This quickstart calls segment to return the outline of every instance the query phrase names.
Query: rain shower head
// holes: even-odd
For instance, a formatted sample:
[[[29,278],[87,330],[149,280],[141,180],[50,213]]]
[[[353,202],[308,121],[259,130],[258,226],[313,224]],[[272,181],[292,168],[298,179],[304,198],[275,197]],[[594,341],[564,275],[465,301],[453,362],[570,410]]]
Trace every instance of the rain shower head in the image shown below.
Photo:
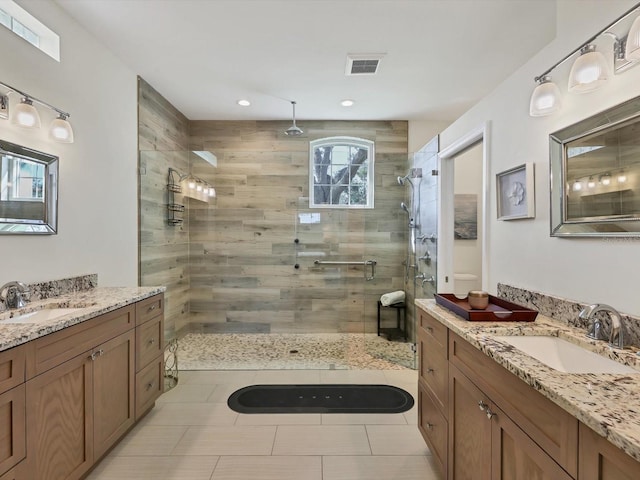
[[[295,107],[296,103],[295,101],[291,101],[292,106],[293,110],[293,122],[292,126],[287,129],[284,133],[289,136],[298,136],[304,134],[303,130],[296,126],[295,115]]]

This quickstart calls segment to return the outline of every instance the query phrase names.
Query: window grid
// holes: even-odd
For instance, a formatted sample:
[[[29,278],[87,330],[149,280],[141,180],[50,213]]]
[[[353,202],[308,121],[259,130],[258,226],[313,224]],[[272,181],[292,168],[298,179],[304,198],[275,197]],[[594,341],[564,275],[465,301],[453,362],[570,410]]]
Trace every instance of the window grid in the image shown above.
[[[373,185],[374,143],[368,140],[349,137],[332,137],[313,141],[310,145],[310,208],[373,208],[374,198]]]

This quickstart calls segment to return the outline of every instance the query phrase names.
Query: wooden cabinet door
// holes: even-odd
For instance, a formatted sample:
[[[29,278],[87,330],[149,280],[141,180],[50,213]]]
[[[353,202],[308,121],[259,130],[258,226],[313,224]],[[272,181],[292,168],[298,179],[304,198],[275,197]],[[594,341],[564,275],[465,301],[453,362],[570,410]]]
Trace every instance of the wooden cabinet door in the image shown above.
[[[93,373],[94,431],[93,435],[94,443],[94,457],[96,461],[132,426],[135,420],[134,401],[135,361],[135,330],[131,330],[101,345],[93,350]]]
[[[0,395],[0,474],[5,473],[24,458],[26,445],[25,432],[25,386],[23,384],[8,391]]]
[[[492,429],[492,480],[532,479],[541,480],[572,480],[571,476],[564,471],[559,465],[494,404],[490,405]]]
[[[27,411],[27,441],[28,461],[31,471],[28,478],[54,480],[79,479],[93,464],[93,437],[92,364],[90,352],[86,352],[28,381],[26,385]]]
[[[579,480],[636,480],[640,478],[640,463],[604,438],[599,435],[595,432],[581,423],[579,426]]]
[[[449,386],[449,417],[448,421],[449,433],[448,480],[489,480],[491,476],[491,422],[486,413],[490,403],[484,394],[454,366],[450,364],[449,373],[450,377]]]

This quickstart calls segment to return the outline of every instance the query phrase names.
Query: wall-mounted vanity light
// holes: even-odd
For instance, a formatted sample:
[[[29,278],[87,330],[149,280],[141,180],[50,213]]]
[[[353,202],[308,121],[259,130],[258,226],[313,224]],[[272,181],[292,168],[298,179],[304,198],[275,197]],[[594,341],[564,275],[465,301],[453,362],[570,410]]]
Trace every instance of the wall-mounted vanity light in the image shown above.
[[[51,122],[49,129],[49,137],[53,140],[63,143],[74,143],[74,135],[72,127],[68,120],[70,114],[7,84],[0,82],[0,86],[9,90],[7,95],[0,95],[0,118],[6,119],[10,117],[13,124],[26,128],[39,129],[41,125],[40,115],[33,103],[52,109],[59,116]],[[21,97],[20,102],[13,107],[13,112],[9,112],[9,104],[8,93],[18,93]]]
[[[609,30],[640,10],[640,2],[618,18],[576,49],[571,52],[539,76],[533,78],[537,84],[530,99],[530,116],[545,116],[557,112],[561,107],[561,96],[560,91],[549,75],[552,71],[579,52],[580,54],[575,60],[570,72],[568,80],[568,92],[573,93],[586,93],[596,90],[606,83],[610,75],[610,66],[602,52],[598,51],[594,41],[605,35],[614,37],[615,41],[613,47],[614,69],[615,73],[621,73],[640,61],[640,15],[635,19],[628,33],[625,37],[620,38]]]

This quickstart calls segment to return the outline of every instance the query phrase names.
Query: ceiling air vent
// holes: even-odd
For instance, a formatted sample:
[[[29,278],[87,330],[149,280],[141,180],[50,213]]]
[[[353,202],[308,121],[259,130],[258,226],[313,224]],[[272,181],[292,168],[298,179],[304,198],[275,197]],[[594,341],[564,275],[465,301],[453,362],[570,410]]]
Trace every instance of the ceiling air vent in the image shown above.
[[[383,58],[384,54],[349,54],[347,57],[347,62],[345,72],[346,76],[363,75],[375,75],[378,71],[381,59]]]

